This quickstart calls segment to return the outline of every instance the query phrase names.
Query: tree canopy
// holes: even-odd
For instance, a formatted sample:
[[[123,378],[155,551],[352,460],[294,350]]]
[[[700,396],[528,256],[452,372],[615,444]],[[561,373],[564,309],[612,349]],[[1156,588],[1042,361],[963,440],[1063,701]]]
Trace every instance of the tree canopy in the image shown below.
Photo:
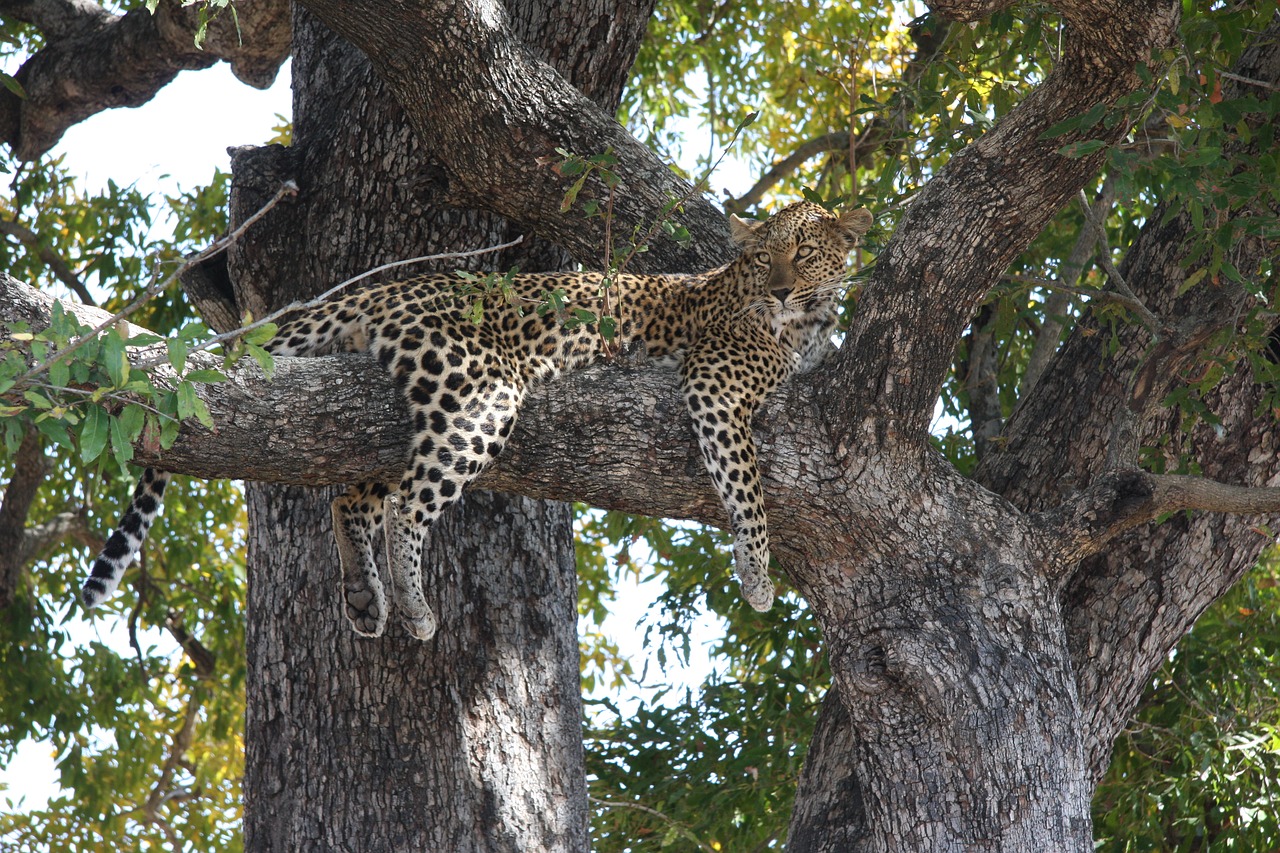
[[[1268,432],[1239,432],[1230,394],[1247,385],[1250,414],[1270,425],[1277,415],[1276,248],[1280,243],[1280,150],[1274,137],[1280,99],[1275,3],[1183,4],[1173,35],[1133,61],[1134,85],[1108,102],[1084,103],[1036,136],[1081,177],[1084,191],[1045,211],[1008,206],[1034,231],[974,301],[973,315],[950,319],[928,305],[928,281],[919,281],[918,323],[957,324],[955,351],[902,350],[902,358],[937,364],[940,387],[902,389],[902,431],[927,418],[931,447],[957,471],[1030,512],[1050,509],[1065,495],[1020,486],[1019,448],[1064,439],[1048,416],[1038,432],[1026,401],[1064,347],[1092,347],[1123,366],[1114,400],[1070,425],[1072,440],[1102,429],[1152,475],[1252,476],[1254,469],[1208,461],[1203,446],[1228,440],[1242,456],[1275,454]],[[33,737],[56,749],[64,794],[45,806],[0,815],[0,838],[23,847],[238,849],[244,696],[244,512],[238,488],[224,480],[181,480],[142,561],[104,612],[85,615],[72,604],[83,568],[127,498],[132,462],[178,439],[180,421],[213,423],[204,395],[237,358],[270,363],[253,335],[223,347],[227,361],[192,353],[214,334],[170,281],[128,319],[168,339],[135,338],[186,380],[153,389],[123,357],[126,338],[118,329],[56,363],[82,326],[55,310],[52,327],[9,326],[0,367],[4,500],[0,513],[0,673],[0,756]],[[844,307],[844,333],[873,336],[879,328],[855,328],[866,284],[901,262],[888,245],[899,223],[936,212],[913,202],[960,155],[981,178],[981,142],[1069,58],[1075,4],[905,7],[865,4],[658,3],[617,120],[664,158],[696,144],[673,131],[678,116],[711,128],[698,169],[709,170],[726,148],[760,179],[746,194],[719,200],[725,209],[751,215],[803,197],[831,206],[869,205],[879,217]],[[804,762],[832,678],[828,642],[809,602],[792,586],[766,615],[743,607],[732,584],[726,535],[713,528],[595,509],[575,504],[582,674],[588,695],[584,737],[597,850],[771,850],[784,844]],[[228,229],[228,176],[216,172],[207,187],[162,200],[114,184],[102,195],[83,194],[49,151],[65,127],[105,107],[141,103],[178,71],[225,59],[248,84],[267,83],[289,49],[283,4],[242,2],[187,9],[1,2],[8,89],[0,106],[9,194],[0,201],[0,264],[9,275],[65,300],[118,311]],[[1105,849],[1264,849],[1280,840],[1280,732],[1276,727],[1280,674],[1276,555],[1267,549],[1252,572],[1203,616],[1146,687],[1127,728],[1082,747],[1112,756],[1094,802],[1094,834]],[[632,579],[653,577],[665,590],[641,627],[658,663],[688,656],[691,621],[707,610],[721,629],[705,684],[664,689],[660,672],[641,672],[602,628],[611,604]],[[121,60],[105,74],[120,86],[55,110],[88,70],[69,62],[80,39],[124,44],[154,38],[155,69]],[[653,245],[641,263],[705,267],[724,259],[714,209],[695,201],[681,214],[691,242]],[[510,187],[501,174],[447,191],[458,205],[492,193],[533,219],[565,203],[565,179],[546,163],[543,187]],[[590,265],[604,252],[578,209],[539,232]],[[1167,251],[1177,286],[1157,292],[1132,279],[1141,253]],[[582,125],[572,155],[628,154],[616,130]],[[618,221],[652,221],[635,187],[646,177],[621,170]],[[125,622],[132,649],[84,639],[83,620]],[[503,489],[540,460],[533,442],[486,483]],[[1182,220],[1192,237],[1175,252],[1142,241]],[[373,64],[392,81],[408,72],[395,37]],[[888,383],[851,365],[832,381],[881,389]],[[1162,514],[1160,530],[1185,529],[1194,501]],[[715,521],[707,504],[678,494],[662,505],[695,507],[686,517]],[[657,199],[701,174],[652,176]],[[1276,539],[1267,517],[1251,514],[1257,550]],[[1101,583],[1064,592],[1074,602],[1119,593]],[[145,227],[168,212],[175,235],[155,241]],[[342,35],[386,43],[367,18]],[[600,381],[601,395],[627,387],[615,378]],[[1096,368],[1078,383],[1113,381]],[[627,448],[626,423],[610,441]],[[582,405],[625,407],[609,397]],[[645,685],[646,700],[623,699]]]

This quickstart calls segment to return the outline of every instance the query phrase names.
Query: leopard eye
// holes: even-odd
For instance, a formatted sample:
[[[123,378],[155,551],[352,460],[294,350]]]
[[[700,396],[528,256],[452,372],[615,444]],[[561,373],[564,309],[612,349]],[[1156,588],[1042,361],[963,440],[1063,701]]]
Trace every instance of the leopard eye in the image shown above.
[[[754,257],[754,261],[761,266],[769,266],[771,263],[771,255],[767,252],[757,252]]]
[[[813,254],[817,249],[811,245],[801,245],[797,250],[795,258],[798,260],[806,258]]]

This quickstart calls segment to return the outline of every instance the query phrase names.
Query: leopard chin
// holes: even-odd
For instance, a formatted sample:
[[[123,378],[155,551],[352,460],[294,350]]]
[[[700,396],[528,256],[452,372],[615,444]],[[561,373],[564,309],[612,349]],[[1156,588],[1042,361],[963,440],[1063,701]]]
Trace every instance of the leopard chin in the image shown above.
[[[534,273],[503,277],[503,287],[477,288],[475,275],[429,274],[349,293],[290,313],[267,348],[276,356],[312,355],[338,347],[372,352],[405,395],[414,433],[410,461],[399,482],[356,484],[331,505],[342,574],[340,607],[359,635],[380,637],[392,605],[412,636],[429,641],[438,627],[420,576],[426,530],[502,452],[530,388],[557,375],[622,352],[644,351],[655,364],[675,366],[704,464],[731,521],[744,593],[753,607],[764,610],[773,599],[765,502],[750,425],[756,406],[792,374],[815,366],[830,349],[835,320],[833,281],[843,280],[850,251],[872,223],[871,213],[860,209],[837,215],[809,202],[798,202],[757,223],[731,217],[730,227],[742,253],[728,265],[699,275],[620,274],[603,294],[599,272]],[[84,602],[94,606],[116,589],[157,513],[167,475],[148,470],[118,532],[84,584]],[[618,334],[607,344],[597,328],[606,307]],[[384,550],[393,595],[386,592],[374,550]],[[563,310],[536,311],[554,293]]]

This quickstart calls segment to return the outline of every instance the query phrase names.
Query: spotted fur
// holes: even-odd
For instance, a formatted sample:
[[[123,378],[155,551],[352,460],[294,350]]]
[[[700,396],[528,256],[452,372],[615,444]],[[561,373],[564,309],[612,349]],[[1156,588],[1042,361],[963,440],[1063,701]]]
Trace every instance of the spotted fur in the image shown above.
[[[164,492],[170,480],[169,473],[146,469],[136,488],[129,506],[120,523],[109,538],[93,565],[91,571],[82,588],[82,599],[88,607],[93,607],[115,591],[126,569],[139,549],[156,517],[161,513]]]
[[[524,309],[550,291],[561,290],[569,306],[600,312],[601,276],[593,272],[521,274],[514,279],[514,299],[488,298],[480,323],[467,316],[468,301],[457,298],[455,275],[426,275],[345,295],[285,322],[269,348],[277,355],[305,355],[343,344],[370,351],[391,375],[410,406],[414,438],[409,464],[398,484],[367,483],[354,486],[332,504],[346,614],[358,634],[378,637],[385,627],[389,603],[374,560],[375,539],[381,530],[396,605],[413,636],[426,640],[434,634],[437,623],[423,593],[420,570],[424,540],[431,523],[500,455],[526,394],[533,385],[595,361],[605,353],[594,323],[567,327],[554,316]],[[757,610],[767,610],[773,601],[766,515],[750,421],[760,402],[791,374],[814,366],[827,350],[835,320],[834,301],[843,283],[848,254],[871,224],[872,216],[862,208],[839,216],[803,201],[786,207],[762,223],[731,218],[731,228],[743,252],[727,266],[699,275],[622,275],[609,293],[613,314],[619,318],[616,342],[624,348],[639,341],[649,356],[678,363],[683,391],[704,462],[728,512],[735,539],[735,562],[744,597]],[[83,591],[90,607],[112,592],[156,512],[164,476],[148,473],[138,491],[145,505],[131,508],[124,521],[141,532],[103,553]]]

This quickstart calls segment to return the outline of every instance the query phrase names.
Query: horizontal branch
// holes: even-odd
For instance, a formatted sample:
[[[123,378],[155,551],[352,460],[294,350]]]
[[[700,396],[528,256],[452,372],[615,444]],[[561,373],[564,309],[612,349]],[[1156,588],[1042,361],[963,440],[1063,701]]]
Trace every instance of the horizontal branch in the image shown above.
[[[743,213],[762,200],[766,192],[817,154],[849,149],[850,135],[846,130],[822,135],[809,140],[796,147],[792,153],[776,163],[745,193],[739,197],[726,202],[726,209],[735,213]]]
[[[0,11],[5,16],[31,24],[41,31],[47,39],[60,39],[94,29],[107,23],[116,16],[93,0],[1,0]]]
[[[243,0],[235,4],[235,17],[224,13],[211,22],[201,50],[194,45],[202,8],[165,0],[153,15],[141,6],[117,16],[79,0],[0,0],[0,13],[28,21],[42,30],[47,42],[15,75],[25,91],[25,97],[0,89],[0,140],[9,144],[16,159],[33,160],[54,146],[69,127],[104,109],[144,104],[183,70],[207,68],[220,60],[227,60],[239,80],[262,89],[270,85],[291,48],[290,5],[282,0]]]
[[[370,481],[399,481],[411,446],[410,423],[403,400],[385,371],[367,354],[355,353],[315,358],[278,358],[271,381],[248,359],[229,372],[227,382],[196,386],[216,425],[213,430],[186,423],[170,450],[143,443],[136,448],[135,462],[206,479],[243,479],[315,486]],[[724,524],[723,510],[701,463],[674,371],[620,364],[599,366],[561,378],[534,391],[522,406],[520,420],[498,464],[483,475],[477,486],[544,498],[582,501],[605,508]],[[0,324],[22,319],[38,329],[46,324],[53,299],[6,276],[0,276]],[[773,428],[784,418],[782,401],[775,401],[763,415],[759,437],[766,472]],[[94,323],[107,313],[83,306],[67,305],[83,323]],[[219,367],[221,361],[204,352],[189,357],[190,368]],[[145,349],[132,356],[141,363],[153,353]]]
[[[1202,477],[1179,475],[1159,475],[1137,470],[1108,473],[1058,507],[1039,513],[1035,517],[1049,537],[1049,547],[1066,570],[1073,569],[1080,560],[1101,552],[1114,539],[1129,530],[1168,514],[1190,510],[1242,514],[1264,514],[1280,512],[1280,487],[1251,487],[1226,484]]]

